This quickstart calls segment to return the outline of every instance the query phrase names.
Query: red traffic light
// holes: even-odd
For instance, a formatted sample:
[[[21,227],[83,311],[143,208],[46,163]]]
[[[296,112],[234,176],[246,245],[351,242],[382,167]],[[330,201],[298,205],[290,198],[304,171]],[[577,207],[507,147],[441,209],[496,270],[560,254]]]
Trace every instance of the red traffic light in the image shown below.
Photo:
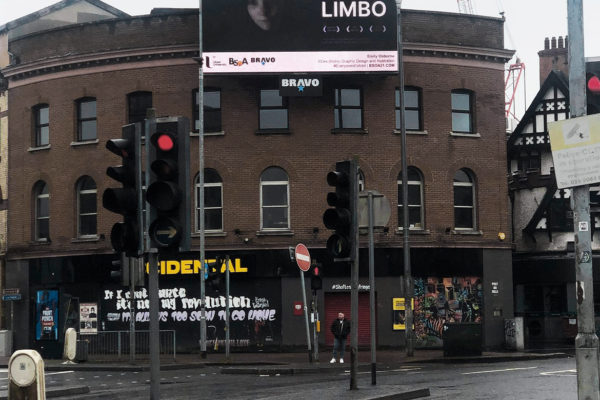
[[[164,133],[157,133],[152,137],[152,141],[153,141],[155,145],[159,150],[167,152],[172,150],[173,149],[175,144],[174,139],[171,135]]]
[[[588,80],[587,85],[589,90],[594,93],[599,93],[600,95],[600,79],[596,76],[594,75]]]

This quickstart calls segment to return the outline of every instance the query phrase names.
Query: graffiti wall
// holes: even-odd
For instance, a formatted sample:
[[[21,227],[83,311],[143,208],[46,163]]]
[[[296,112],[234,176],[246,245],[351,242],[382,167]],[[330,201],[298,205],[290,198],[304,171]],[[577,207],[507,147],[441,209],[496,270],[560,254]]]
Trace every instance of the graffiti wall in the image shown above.
[[[478,277],[454,277],[448,278],[428,277],[415,279],[414,295],[415,299],[414,309],[415,323],[415,333],[418,347],[437,347],[442,345],[442,331],[444,323],[454,323],[471,322],[482,323],[483,291],[482,279]]]

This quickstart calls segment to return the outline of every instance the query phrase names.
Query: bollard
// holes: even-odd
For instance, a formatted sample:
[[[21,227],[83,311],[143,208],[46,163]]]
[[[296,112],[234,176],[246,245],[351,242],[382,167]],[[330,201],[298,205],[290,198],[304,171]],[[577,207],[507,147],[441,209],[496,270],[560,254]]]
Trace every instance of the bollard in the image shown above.
[[[13,400],[45,400],[44,361],[38,352],[34,350],[20,350],[13,353],[9,361],[8,368],[9,387],[8,388],[8,399]]]

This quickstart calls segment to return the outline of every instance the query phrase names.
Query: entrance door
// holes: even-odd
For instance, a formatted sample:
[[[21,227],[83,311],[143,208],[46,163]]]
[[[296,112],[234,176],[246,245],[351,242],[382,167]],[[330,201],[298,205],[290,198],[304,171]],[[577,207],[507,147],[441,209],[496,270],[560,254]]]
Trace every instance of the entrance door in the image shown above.
[[[333,346],[333,335],[330,329],[332,322],[336,319],[339,312],[344,313],[346,319],[351,320],[351,298],[350,293],[325,293],[325,319],[323,329],[325,329],[326,345]],[[358,327],[358,346],[370,346],[370,318],[369,293],[359,293],[359,308],[358,312],[359,316]],[[350,338],[347,339],[347,346],[350,342]]]

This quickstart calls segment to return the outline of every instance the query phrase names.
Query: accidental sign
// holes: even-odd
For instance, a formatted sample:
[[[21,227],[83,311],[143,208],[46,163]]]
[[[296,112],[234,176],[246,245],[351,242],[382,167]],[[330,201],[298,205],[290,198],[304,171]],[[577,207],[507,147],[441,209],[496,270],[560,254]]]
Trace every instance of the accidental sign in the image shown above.
[[[600,114],[592,115],[548,123],[549,134],[557,185],[559,189],[584,185],[593,184],[600,182]]]

